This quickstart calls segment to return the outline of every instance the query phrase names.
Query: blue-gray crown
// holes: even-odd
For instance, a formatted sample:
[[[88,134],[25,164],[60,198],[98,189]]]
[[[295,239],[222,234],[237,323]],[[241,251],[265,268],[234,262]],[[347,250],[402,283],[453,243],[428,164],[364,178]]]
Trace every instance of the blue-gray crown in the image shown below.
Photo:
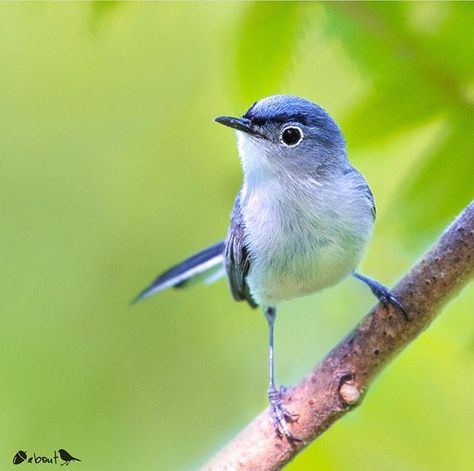
[[[308,126],[323,128],[338,133],[340,129],[328,113],[322,108],[316,104],[308,100],[299,97],[288,95],[276,95],[264,98],[254,103],[242,117],[250,120],[257,125],[263,125],[269,122],[276,122],[280,123],[289,122],[296,122]]]

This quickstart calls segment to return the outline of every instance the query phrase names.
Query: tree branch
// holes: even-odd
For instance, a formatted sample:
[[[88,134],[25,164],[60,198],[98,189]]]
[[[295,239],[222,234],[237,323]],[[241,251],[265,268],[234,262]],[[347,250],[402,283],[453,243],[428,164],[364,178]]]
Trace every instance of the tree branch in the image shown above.
[[[391,359],[427,328],[446,302],[463,287],[474,274],[474,200],[443,234],[434,246],[412,270],[400,281],[393,291],[408,313],[410,320],[406,321],[400,313],[390,305],[386,307],[378,304],[338,346],[298,384],[286,391],[284,398],[289,410],[299,414],[299,420],[290,425],[292,434],[302,439],[303,443],[292,443],[276,436],[268,409],[258,416],[210,461],[203,469],[208,470],[277,470],[290,461],[295,455],[332,425],[336,420],[359,404],[370,383],[379,371],[388,364]]]

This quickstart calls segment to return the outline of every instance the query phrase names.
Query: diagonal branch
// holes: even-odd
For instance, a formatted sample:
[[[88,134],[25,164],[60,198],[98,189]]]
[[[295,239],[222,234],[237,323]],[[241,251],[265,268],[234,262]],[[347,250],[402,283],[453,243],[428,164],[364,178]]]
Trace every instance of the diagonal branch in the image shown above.
[[[410,316],[408,323],[392,306],[377,305],[338,346],[298,384],[286,391],[284,400],[290,411],[299,413],[299,420],[291,425],[292,434],[302,439],[303,443],[291,443],[276,436],[268,409],[258,416],[211,460],[203,469],[208,470],[277,470],[290,461],[295,455],[332,425],[336,420],[359,404],[372,379],[399,352],[427,328],[442,308],[474,275],[474,200],[447,229],[433,247],[423,258],[395,287],[394,292]]]

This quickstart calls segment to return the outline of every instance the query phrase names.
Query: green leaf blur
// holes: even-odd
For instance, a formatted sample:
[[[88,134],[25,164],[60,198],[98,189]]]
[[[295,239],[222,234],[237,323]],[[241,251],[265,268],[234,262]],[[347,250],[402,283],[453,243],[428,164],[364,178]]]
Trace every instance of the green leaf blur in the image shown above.
[[[0,4],[0,257],[1,263],[0,470],[13,469],[12,458],[19,449],[46,456],[63,447],[83,462],[70,465],[89,470],[196,469],[266,406],[266,324],[261,314],[231,300],[225,281],[178,292],[170,290],[131,308],[128,301],[160,271],[225,235],[233,200],[242,179],[233,133],[211,122],[218,114],[240,114],[258,98],[277,92],[304,96],[324,106],[340,123],[347,138],[350,160],[367,177],[377,201],[378,217],[374,238],[360,270],[391,286],[406,271],[473,196],[474,10],[470,3],[248,3],[244,2],[212,3],[7,3]],[[465,471],[472,469],[474,422],[472,402],[474,335],[472,320],[474,293],[471,285],[446,308],[446,312],[377,379],[362,406],[334,426],[287,467],[292,470],[358,471],[393,470]],[[283,384],[293,384],[354,326],[375,301],[356,280],[347,280],[331,290],[283,304],[277,325],[277,378]]]

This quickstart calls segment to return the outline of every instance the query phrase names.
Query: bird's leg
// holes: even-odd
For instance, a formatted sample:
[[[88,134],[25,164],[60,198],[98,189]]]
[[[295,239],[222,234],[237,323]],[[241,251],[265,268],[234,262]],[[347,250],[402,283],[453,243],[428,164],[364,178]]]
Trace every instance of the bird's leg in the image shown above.
[[[406,321],[409,321],[409,317],[407,313],[401,304],[397,299],[390,291],[390,290],[383,285],[377,281],[373,279],[359,273],[353,272],[354,277],[358,279],[364,283],[369,287],[376,298],[384,305],[391,304],[401,312],[404,317]]]
[[[267,320],[269,329],[269,383],[268,396],[274,427],[277,434],[281,437],[283,433],[288,440],[297,441],[302,441],[292,435],[288,428],[287,422],[296,420],[299,415],[291,413],[284,406],[282,398],[282,388],[277,388],[275,384],[274,373],[274,325],[276,317],[276,307],[267,307],[263,309]]]

